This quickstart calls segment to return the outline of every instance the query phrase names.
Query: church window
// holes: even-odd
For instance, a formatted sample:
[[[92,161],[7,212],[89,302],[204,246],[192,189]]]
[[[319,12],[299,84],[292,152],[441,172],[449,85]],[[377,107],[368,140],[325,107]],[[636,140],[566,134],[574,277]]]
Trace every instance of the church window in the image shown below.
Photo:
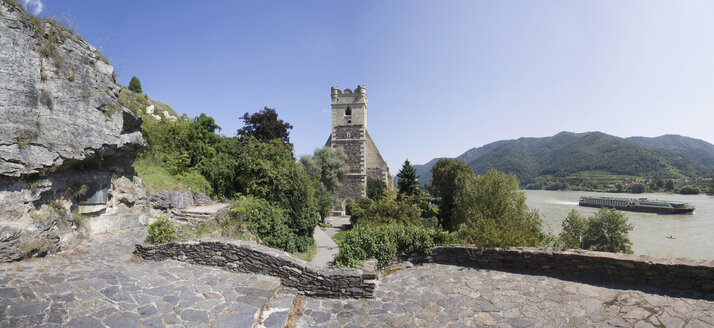
[[[348,131],[346,134],[347,139],[348,138],[352,137],[351,136],[351,135]]]
[[[345,115],[347,116],[351,115],[351,109],[352,108],[348,107],[347,108],[345,111]]]
[[[349,120],[348,119],[347,124],[351,124],[351,120]]]

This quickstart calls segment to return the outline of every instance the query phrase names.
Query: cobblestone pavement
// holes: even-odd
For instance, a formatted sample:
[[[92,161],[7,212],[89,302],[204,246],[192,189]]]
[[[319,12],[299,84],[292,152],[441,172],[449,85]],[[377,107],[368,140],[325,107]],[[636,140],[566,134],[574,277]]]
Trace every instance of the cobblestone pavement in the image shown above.
[[[285,323],[295,295],[294,291],[282,289],[277,278],[258,275],[240,274],[209,267],[195,266],[174,261],[144,262],[131,255],[135,243],[143,239],[145,228],[114,234],[104,234],[52,256],[21,262],[0,264],[0,327],[162,327],[166,326],[187,327],[213,326],[222,327],[282,327]]]
[[[714,327],[714,302],[699,299],[664,296],[635,290],[613,289],[552,278],[435,264],[425,264],[393,273],[382,278],[374,300],[362,300],[299,298],[292,311],[303,314],[297,321],[297,326],[352,327],[589,327]]]

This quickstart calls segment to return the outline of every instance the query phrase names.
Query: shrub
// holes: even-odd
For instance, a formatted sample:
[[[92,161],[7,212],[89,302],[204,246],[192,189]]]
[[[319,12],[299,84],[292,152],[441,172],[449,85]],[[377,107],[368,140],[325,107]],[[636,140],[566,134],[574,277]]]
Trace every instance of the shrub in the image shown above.
[[[42,89],[40,94],[40,98],[39,99],[41,103],[45,105],[51,109],[52,105],[52,97],[51,93],[47,90],[46,89]]]
[[[574,208],[571,211],[562,223],[562,230],[559,236],[562,243],[564,247],[569,248],[581,248],[582,238],[584,234],[586,228],[587,222]]]
[[[287,219],[282,209],[263,199],[252,196],[240,196],[233,204],[229,212],[230,215],[220,224],[224,229],[231,227],[234,229],[242,225],[246,225],[251,232],[259,238],[261,243],[267,246],[281,249],[289,252],[293,252],[297,251],[297,237],[289,228],[287,224]]]
[[[691,187],[684,187],[679,190],[680,195],[681,194],[686,195],[690,195],[699,194],[700,192],[701,191],[697,188]]]
[[[171,242],[177,240],[177,233],[176,228],[169,219],[163,216],[159,216],[153,223],[148,226],[148,235],[146,241],[154,244]]]
[[[632,253],[631,246],[632,244],[628,235],[633,228],[623,213],[615,210],[602,208],[592,217],[584,219],[573,209],[562,223],[563,229],[560,235],[560,241],[566,248],[579,248],[597,251],[613,252]]]
[[[378,260],[380,266],[383,266],[397,255],[424,254],[430,253],[433,247],[452,243],[456,240],[453,235],[443,231],[416,226],[409,226],[393,223],[385,225],[370,225],[356,226],[351,230],[344,233],[338,254],[335,255],[335,267],[355,267],[362,261],[374,258]]]
[[[365,224],[376,224],[399,223],[410,225],[422,225],[420,217],[422,213],[421,209],[414,204],[411,197],[404,194],[400,200],[396,200],[394,192],[385,189],[383,197],[377,201],[364,197],[359,202],[348,204],[348,210],[351,215],[350,221],[352,225]]]
[[[381,199],[384,194],[384,190],[387,189],[387,185],[382,179],[378,179],[367,177],[366,193],[368,198],[377,201]]]
[[[136,93],[142,93],[141,83],[140,82],[138,78],[134,76],[135,77],[132,77],[128,86],[128,89],[133,92]]]
[[[454,200],[456,205],[453,214],[452,223],[458,223],[460,234],[464,242],[488,246],[542,246],[548,243],[551,237],[542,230],[542,221],[537,211],[527,208],[525,194],[519,191],[518,179],[512,174],[507,174],[491,169],[485,174],[477,176],[473,175],[465,175],[456,179]]]

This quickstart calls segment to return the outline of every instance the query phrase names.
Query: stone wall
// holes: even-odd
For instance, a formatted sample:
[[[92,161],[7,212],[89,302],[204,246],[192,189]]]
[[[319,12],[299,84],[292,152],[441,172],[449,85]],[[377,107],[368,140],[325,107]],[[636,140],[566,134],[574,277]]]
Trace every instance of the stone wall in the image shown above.
[[[437,247],[430,256],[416,259],[430,262],[538,274],[592,282],[624,284],[628,286],[645,285],[706,293],[714,293],[714,261],[683,259],[662,259],[639,255],[573,250],[560,250],[514,247],[484,247],[455,245],[447,247]]]
[[[256,273],[279,277],[283,285],[297,289],[307,295],[338,298],[348,297],[363,298],[370,298],[374,296],[374,290],[376,286],[376,260],[368,261],[362,269],[321,269],[299,259],[288,253],[253,243],[240,241],[229,241],[213,239],[203,239],[198,241],[177,242],[155,245],[136,245],[135,254],[147,260],[159,260],[172,259],[194,264],[216,266],[227,270],[246,273]]]

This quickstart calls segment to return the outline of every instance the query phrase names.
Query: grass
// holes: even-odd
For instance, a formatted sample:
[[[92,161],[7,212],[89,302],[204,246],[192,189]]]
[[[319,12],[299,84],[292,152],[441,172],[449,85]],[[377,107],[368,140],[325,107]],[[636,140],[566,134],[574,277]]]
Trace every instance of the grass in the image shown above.
[[[40,95],[40,99],[39,97],[40,102],[48,107],[52,108],[52,97],[51,93],[47,90],[46,89],[42,89]]]
[[[71,74],[67,76],[67,80],[70,81],[74,81],[75,79],[75,74]]]
[[[166,190],[171,191],[184,191],[190,188],[195,192],[200,192],[207,193],[208,191],[206,187],[211,185],[198,173],[189,174],[182,177],[178,177],[171,174],[164,168],[160,162],[151,158],[144,158],[142,157],[135,160],[133,166],[138,176],[142,178],[143,183],[149,192],[161,192]]]
[[[342,230],[335,234],[331,237],[335,242],[338,246],[343,242],[346,234],[349,230],[347,228],[346,230]]]
[[[313,244],[309,246],[307,250],[304,252],[298,252],[294,253],[295,256],[307,262],[311,262],[312,258],[316,252],[317,248],[316,244],[314,242]]]
[[[76,226],[78,231],[87,232],[88,230],[88,225],[89,219],[85,216],[81,214],[77,211],[73,211],[72,214],[74,218],[74,222]]]

